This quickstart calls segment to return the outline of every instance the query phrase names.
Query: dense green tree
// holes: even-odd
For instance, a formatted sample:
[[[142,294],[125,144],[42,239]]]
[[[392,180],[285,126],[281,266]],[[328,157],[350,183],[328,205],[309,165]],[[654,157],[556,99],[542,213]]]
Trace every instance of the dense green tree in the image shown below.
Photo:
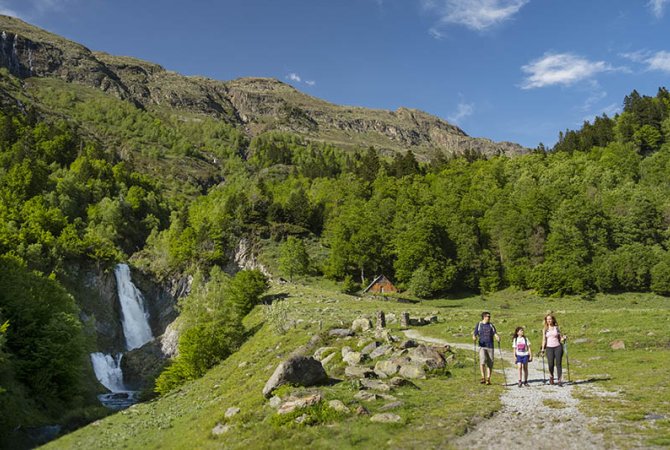
[[[309,268],[309,258],[304,241],[290,235],[280,247],[279,267],[282,272],[288,275],[290,281],[293,281],[293,275],[301,275],[306,274]]]

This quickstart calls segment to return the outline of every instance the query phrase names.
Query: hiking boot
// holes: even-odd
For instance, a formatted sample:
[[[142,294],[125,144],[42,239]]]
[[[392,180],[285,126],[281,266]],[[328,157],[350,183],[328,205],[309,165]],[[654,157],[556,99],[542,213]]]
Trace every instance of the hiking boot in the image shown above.
[[[564,386],[563,385],[563,383],[561,379],[560,378],[557,382],[557,385],[560,387]]]
[[[554,378],[552,377],[549,378],[549,383],[550,385],[554,385]]]
[[[525,381],[524,384],[524,386],[529,387],[529,385],[528,381]]]
[[[480,384],[486,384],[486,380],[483,376],[480,381]]]
[[[486,378],[486,383],[484,384],[489,385],[491,384],[490,378],[488,378],[487,380]]]
[[[522,381],[520,379],[518,382],[518,387],[522,387],[523,385]]]

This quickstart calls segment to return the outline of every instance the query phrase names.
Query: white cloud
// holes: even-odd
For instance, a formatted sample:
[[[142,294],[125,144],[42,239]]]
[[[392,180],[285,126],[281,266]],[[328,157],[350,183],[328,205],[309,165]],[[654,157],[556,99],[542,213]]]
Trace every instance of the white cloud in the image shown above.
[[[649,70],[656,70],[670,73],[670,52],[664,51],[660,51],[648,58],[646,61]]]
[[[653,15],[657,18],[662,18],[664,14],[664,10],[666,5],[670,0],[648,0],[647,6],[651,11]]]
[[[530,0],[422,0],[422,5],[424,9],[438,14],[440,24],[444,25],[453,24],[461,25],[476,31],[482,31],[493,26],[497,25],[510,19],[519,12],[522,7],[527,4]]]
[[[0,14],[3,15],[19,18],[23,17],[20,14],[13,10],[4,6],[1,2],[0,4]]]
[[[0,0],[0,14],[8,15],[30,21],[37,17],[46,15],[55,12],[62,12],[70,5],[79,0]]]
[[[602,100],[604,100],[607,96],[607,92],[599,88],[597,84],[593,87],[595,87],[595,91],[590,94],[584,102],[581,108],[582,111],[589,111]]]
[[[305,84],[306,84],[311,87],[312,86],[316,85],[316,81],[312,80],[305,80]]]
[[[457,111],[455,113],[448,116],[448,120],[453,123],[458,124],[464,119],[470,116],[474,113],[474,104],[462,102],[460,102],[457,107]]]
[[[286,77],[290,80],[299,83],[302,81],[300,76],[298,74],[294,73],[291,73]]]
[[[428,34],[432,37],[437,40],[440,40],[444,38],[445,36],[444,34],[437,29],[433,27],[428,30]]]
[[[572,85],[580,81],[588,79],[601,72],[615,70],[610,65],[603,61],[590,61],[584,58],[568,53],[557,54],[549,53],[540,58],[533,61],[526,65],[522,66],[522,71],[528,74],[521,86],[522,89],[530,89],[543,87],[558,84],[567,86]]]

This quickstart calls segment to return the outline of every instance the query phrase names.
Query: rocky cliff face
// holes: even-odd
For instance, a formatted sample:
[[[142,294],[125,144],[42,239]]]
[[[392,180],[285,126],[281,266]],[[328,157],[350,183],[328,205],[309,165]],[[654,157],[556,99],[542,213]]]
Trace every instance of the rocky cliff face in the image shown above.
[[[18,77],[53,77],[94,87],[144,108],[167,107],[177,111],[214,116],[234,125],[243,127],[250,136],[273,129],[298,132],[312,139],[328,142],[345,147],[365,147],[372,145],[388,152],[413,150],[420,159],[429,159],[439,153],[448,154],[477,151],[488,155],[517,155],[528,150],[516,144],[469,137],[459,128],[443,120],[420,111],[404,108],[394,111],[338,106],[307,95],[278,80],[263,78],[246,78],[225,82],[199,77],[186,77],[166,70],[158,65],[127,57],[121,57],[91,51],[85,47],[10,17],[0,15],[0,65]]]

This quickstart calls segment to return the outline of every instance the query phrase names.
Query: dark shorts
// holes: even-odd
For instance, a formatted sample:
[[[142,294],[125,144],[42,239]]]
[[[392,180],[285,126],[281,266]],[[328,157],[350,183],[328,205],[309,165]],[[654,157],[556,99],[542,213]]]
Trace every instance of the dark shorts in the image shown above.
[[[529,355],[521,356],[517,355],[515,364],[527,364],[529,361]]]

